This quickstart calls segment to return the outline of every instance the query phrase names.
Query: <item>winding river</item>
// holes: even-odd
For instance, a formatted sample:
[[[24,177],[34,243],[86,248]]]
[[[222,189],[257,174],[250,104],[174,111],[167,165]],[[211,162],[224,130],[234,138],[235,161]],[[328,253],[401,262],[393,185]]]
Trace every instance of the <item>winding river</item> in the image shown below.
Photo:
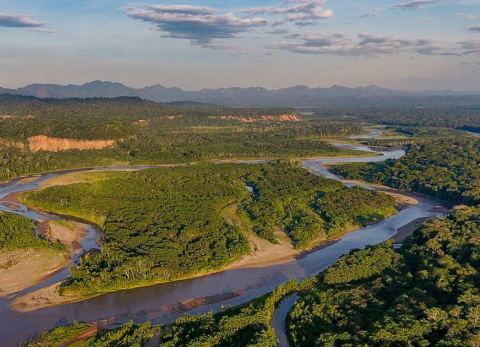
[[[244,268],[226,271],[192,279],[111,293],[85,301],[24,313],[14,311],[8,308],[15,296],[0,300],[0,345],[5,346],[15,346],[42,331],[77,320],[91,322],[108,321],[108,324],[114,326],[132,319],[137,322],[149,320],[155,323],[169,323],[182,315],[203,313],[213,310],[219,310],[224,306],[241,304],[273,290],[280,284],[292,279],[302,279],[319,273],[349,251],[385,241],[395,235],[399,228],[419,218],[430,217],[437,215],[432,209],[439,205],[436,201],[417,196],[418,204],[407,207],[396,215],[377,224],[360,229],[347,235],[337,242],[288,263],[260,268]],[[325,165],[341,162],[369,162],[401,157],[404,151],[383,152],[378,156],[355,158],[310,159],[303,162],[304,167],[319,175],[335,179],[340,179],[328,171]],[[36,189],[44,181],[53,177],[63,175],[67,172],[36,175],[28,181],[17,179],[0,186],[0,199],[12,193]],[[37,220],[59,219],[60,217],[48,214],[40,214],[30,210],[25,205],[20,205],[13,211]],[[46,286],[65,278],[70,274],[68,268],[34,287],[17,294],[20,295]],[[81,245],[87,250],[96,246],[98,231],[92,227],[88,236]],[[178,304],[196,298],[215,298],[215,300],[205,300],[203,305],[190,309]],[[111,170],[144,169],[149,167],[115,167],[96,169]],[[366,150],[366,146],[338,145],[342,147]],[[10,211],[8,206],[2,205],[1,210]]]

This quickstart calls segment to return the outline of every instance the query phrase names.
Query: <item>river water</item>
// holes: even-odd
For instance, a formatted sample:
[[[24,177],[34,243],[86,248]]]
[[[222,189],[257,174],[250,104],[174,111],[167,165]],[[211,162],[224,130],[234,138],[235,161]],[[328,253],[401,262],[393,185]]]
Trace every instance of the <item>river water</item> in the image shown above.
[[[212,310],[217,311],[225,306],[241,304],[274,290],[277,286],[291,279],[301,279],[317,274],[333,263],[341,256],[354,249],[380,243],[392,237],[399,228],[419,218],[432,217],[438,214],[430,211],[439,204],[432,200],[418,197],[419,203],[403,210],[396,215],[379,223],[348,234],[339,241],[289,263],[259,268],[235,269],[193,279],[112,293],[80,302],[24,313],[15,312],[8,307],[15,296],[5,299],[0,299],[0,346],[15,346],[25,341],[42,331],[73,322],[73,320],[91,322],[108,321],[112,327],[132,319],[137,322],[149,320],[155,323],[169,323],[182,315],[204,313]],[[339,179],[326,169],[325,165],[341,162],[364,162],[379,161],[402,156],[404,151],[394,151],[367,158],[337,158],[304,160],[303,166],[315,173],[330,178]],[[50,173],[37,176],[32,182],[24,183],[18,179],[0,186],[0,199],[10,193],[36,189],[40,183],[48,179],[66,173]],[[222,298],[188,311],[175,304],[187,301],[193,298]],[[25,205],[20,205],[19,213],[36,220],[57,219],[61,217],[47,214],[39,214],[30,210]],[[37,289],[66,278],[69,274],[68,269],[34,287]],[[96,246],[97,231],[92,227],[90,234],[82,244],[86,250]],[[339,145],[339,146],[366,150],[364,146]],[[102,169],[125,170],[130,168],[124,167]],[[20,294],[32,291],[31,287]],[[3,206],[2,210],[9,210],[8,206]],[[140,167],[134,169],[143,169],[148,167]]]
[[[278,343],[278,347],[289,347],[290,344],[285,324],[289,312],[293,307],[300,297],[296,294],[292,294],[283,299],[278,307],[275,312],[272,321],[272,326],[276,334]]]

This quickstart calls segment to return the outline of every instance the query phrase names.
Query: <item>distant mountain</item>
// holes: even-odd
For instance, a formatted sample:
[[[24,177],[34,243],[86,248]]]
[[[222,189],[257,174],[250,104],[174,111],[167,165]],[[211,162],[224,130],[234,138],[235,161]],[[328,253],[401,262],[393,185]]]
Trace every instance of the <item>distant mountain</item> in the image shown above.
[[[153,101],[167,103],[198,103],[237,106],[268,106],[315,107],[334,104],[363,104],[367,99],[370,104],[395,100],[417,100],[417,98],[430,98],[432,94],[421,94],[387,89],[376,86],[371,86],[352,88],[336,85],[329,88],[310,88],[302,85],[274,90],[270,90],[259,87],[241,88],[237,87],[214,89],[204,89],[196,91],[187,91],[174,87],[170,88],[159,85],[155,85],[137,89],[126,86],[120,83],[99,81],[94,81],[81,85],[33,84],[22,88],[14,89],[8,89],[0,88],[0,94],[7,94],[31,96],[42,98],[60,98],[118,97],[123,96],[138,97]]]
[[[7,89],[0,87],[0,94],[4,94],[13,93],[13,90],[9,89]]]
[[[14,90],[14,94],[35,96],[41,98],[79,98],[102,97],[134,96],[138,96],[134,89],[118,83],[95,81],[94,82],[90,82],[83,85],[66,85],[66,86],[51,84],[34,84]]]
[[[187,101],[178,101],[174,102],[164,103],[165,105],[170,106],[177,107],[196,108],[207,108],[218,107],[219,105],[208,103],[201,102]]]

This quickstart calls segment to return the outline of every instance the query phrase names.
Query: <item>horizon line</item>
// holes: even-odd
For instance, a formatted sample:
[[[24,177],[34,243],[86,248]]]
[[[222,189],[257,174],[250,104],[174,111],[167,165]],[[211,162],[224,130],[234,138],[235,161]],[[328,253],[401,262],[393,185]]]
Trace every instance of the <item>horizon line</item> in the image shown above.
[[[415,89],[409,90],[386,87],[375,84],[369,84],[353,86],[338,84],[333,84],[329,86],[316,86],[305,84],[300,84],[290,85],[282,87],[270,88],[263,86],[255,85],[243,86],[229,86],[194,89],[188,89],[176,86],[170,86],[159,83],[151,84],[138,87],[133,87],[124,82],[109,80],[102,80],[98,79],[85,82],[57,83],[50,83],[34,82],[18,87],[7,87],[0,84],[0,89],[4,89],[16,91],[29,87],[38,85],[41,86],[53,86],[66,87],[73,86],[80,87],[98,82],[99,83],[104,83],[119,84],[128,88],[138,90],[157,86],[172,89],[179,89],[185,92],[197,92],[205,90],[238,89],[251,89],[260,88],[269,91],[276,91],[298,87],[305,87],[312,90],[315,89],[331,89],[337,87],[350,89],[373,88],[380,88],[386,90],[397,92],[412,93],[458,93],[462,94],[475,93],[480,93],[480,89],[476,90],[437,89]]]

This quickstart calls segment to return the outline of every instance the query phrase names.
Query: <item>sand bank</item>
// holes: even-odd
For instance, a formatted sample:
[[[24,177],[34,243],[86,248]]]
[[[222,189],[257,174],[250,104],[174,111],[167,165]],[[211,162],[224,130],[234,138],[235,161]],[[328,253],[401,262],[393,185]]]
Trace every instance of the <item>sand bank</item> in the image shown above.
[[[66,267],[70,264],[70,258],[67,252],[47,249],[30,249],[3,251],[0,255],[0,297],[4,297],[33,286]]]

